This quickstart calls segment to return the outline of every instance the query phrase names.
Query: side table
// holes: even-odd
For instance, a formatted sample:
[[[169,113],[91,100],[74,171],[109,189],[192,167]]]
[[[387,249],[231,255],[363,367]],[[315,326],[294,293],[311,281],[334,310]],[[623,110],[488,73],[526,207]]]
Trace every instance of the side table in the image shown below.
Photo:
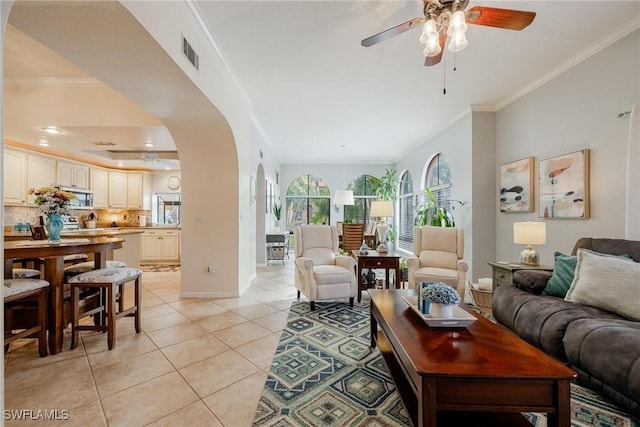
[[[362,285],[362,269],[366,268],[375,269],[385,269],[385,281],[387,288],[390,288],[389,271],[391,269],[395,270],[394,279],[394,286],[398,288],[400,276],[400,260],[401,256],[392,252],[380,253],[374,250],[369,250],[367,254],[361,254],[359,250],[352,250],[352,254],[357,258],[358,297],[358,302],[361,302],[362,290],[366,290],[366,285]]]
[[[513,284],[513,272],[520,270],[536,270],[553,271],[553,266],[544,265],[534,266],[524,265],[517,262],[510,262],[506,263],[498,262],[490,262],[488,263],[492,268],[493,290],[498,286],[503,285],[509,285]]]

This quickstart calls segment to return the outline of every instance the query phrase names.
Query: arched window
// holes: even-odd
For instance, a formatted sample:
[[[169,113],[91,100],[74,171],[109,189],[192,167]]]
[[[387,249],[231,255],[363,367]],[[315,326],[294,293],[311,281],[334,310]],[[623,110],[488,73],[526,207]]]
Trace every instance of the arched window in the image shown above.
[[[311,224],[330,224],[330,191],[328,186],[325,181],[318,177],[311,175],[305,175],[297,178],[291,182],[287,189],[286,198],[286,209],[285,214],[287,229],[292,230],[296,225]]]
[[[445,158],[441,153],[438,153],[433,156],[429,164],[425,177],[424,188],[429,188],[435,196],[437,205],[451,211],[451,173],[449,165]],[[421,202],[424,203],[426,199],[426,194],[423,192],[421,196]],[[431,220],[429,217],[429,224]]]
[[[351,223],[362,223],[367,224],[369,217],[370,205],[371,201],[376,199],[375,195],[375,191],[379,184],[379,179],[373,176],[367,175],[361,175],[352,181],[347,187],[347,189],[353,191],[354,197],[354,205],[344,205],[344,222]]]
[[[410,172],[406,171],[401,178],[399,196],[399,208],[398,215],[399,219],[398,230],[398,247],[412,252],[413,246],[413,235],[414,213],[414,198],[412,178]]]

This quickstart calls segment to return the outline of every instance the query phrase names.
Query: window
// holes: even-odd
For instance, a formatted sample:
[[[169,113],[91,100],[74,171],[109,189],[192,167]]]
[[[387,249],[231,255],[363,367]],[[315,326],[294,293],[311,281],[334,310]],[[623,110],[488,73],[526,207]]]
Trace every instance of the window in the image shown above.
[[[412,252],[413,246],[413,234],[414,212],[414,207],[413,186],[411,174],[407,171],[401,177],[399,197],[399,210],[398,214],[399,218],[398,247]]]
[[[287,187],[285,217],[288,230],[292,230],[296,225],[311,224],[329,224],[330,218],[330,191],[325,181],[313,175],[305,175],[297,178]]]
[[[424,188],[430,188],[436,199],[437,206],[446,208],[445,209],[451,212],[451,173],[450,168],[444,156],[440,153],[438,153],[430,161],[425,178]],[[427,194],[422,193],[420,203],[424,203]],[[428,219],[430,224],[431,218]]]
[[[346,188],[354,192],[354,205],[344,205],[344,222],[351,223],[362,223],[367,224],[369,220],[370,202],[375,199],[375,191],[379,184],[379,179],[373,176],[367,175],[361,175],[350,183]]]

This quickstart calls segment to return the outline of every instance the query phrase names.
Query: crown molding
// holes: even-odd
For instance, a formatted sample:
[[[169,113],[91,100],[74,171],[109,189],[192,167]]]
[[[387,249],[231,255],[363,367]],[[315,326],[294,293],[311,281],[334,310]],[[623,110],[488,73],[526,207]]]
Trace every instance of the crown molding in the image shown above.
[[[30,77],[22,78],[24,77],[16,78],[8,77],[3,79],[6,86],[15,86],[48,87],[67,86],[65,87],[74,86],[106,86],[102,82],[97,79],[88,77],[70,78],[54,78]]]
[[[582,62],[613,44],[634,31],[640,28],[640,17],[639,15],[617,29],[571,57],[562,63],[557,67],[541,77],[531,82],[526,86],[504,99],[496,103],[496,111],[500,110],[515,101],[524,96]]]

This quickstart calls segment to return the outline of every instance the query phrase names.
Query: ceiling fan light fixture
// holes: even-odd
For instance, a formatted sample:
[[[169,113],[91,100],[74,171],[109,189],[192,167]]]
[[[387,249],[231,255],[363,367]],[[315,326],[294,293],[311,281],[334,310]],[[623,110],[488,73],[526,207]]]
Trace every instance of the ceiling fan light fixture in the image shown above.
[[[442,50],[442,49],[439,43],[439,37],[434,37],[436,38],[429,38],[427,41],[423,54],[428,57],[433,57],[439,55]]]
[[[468,44],[464,31],[457,31],[452,34],[450,44],[449,42],[448,48],[450,51],[455,52],[459,51],[465,48]]]
[[[452,14],[449,23],[448,28],[447,35],[452,36],[458,32],[463,32],[463,33],[467,31],[468,27],[465,20],[465,15],[462,10],[458,10]]]
[[[430,40],[434,38],[438,40],[439,34],[438,36],[437,25],[435,19],[428,19],[423,26],[423,30],[421,35],[419,41],[424,44],[428,44]]]

